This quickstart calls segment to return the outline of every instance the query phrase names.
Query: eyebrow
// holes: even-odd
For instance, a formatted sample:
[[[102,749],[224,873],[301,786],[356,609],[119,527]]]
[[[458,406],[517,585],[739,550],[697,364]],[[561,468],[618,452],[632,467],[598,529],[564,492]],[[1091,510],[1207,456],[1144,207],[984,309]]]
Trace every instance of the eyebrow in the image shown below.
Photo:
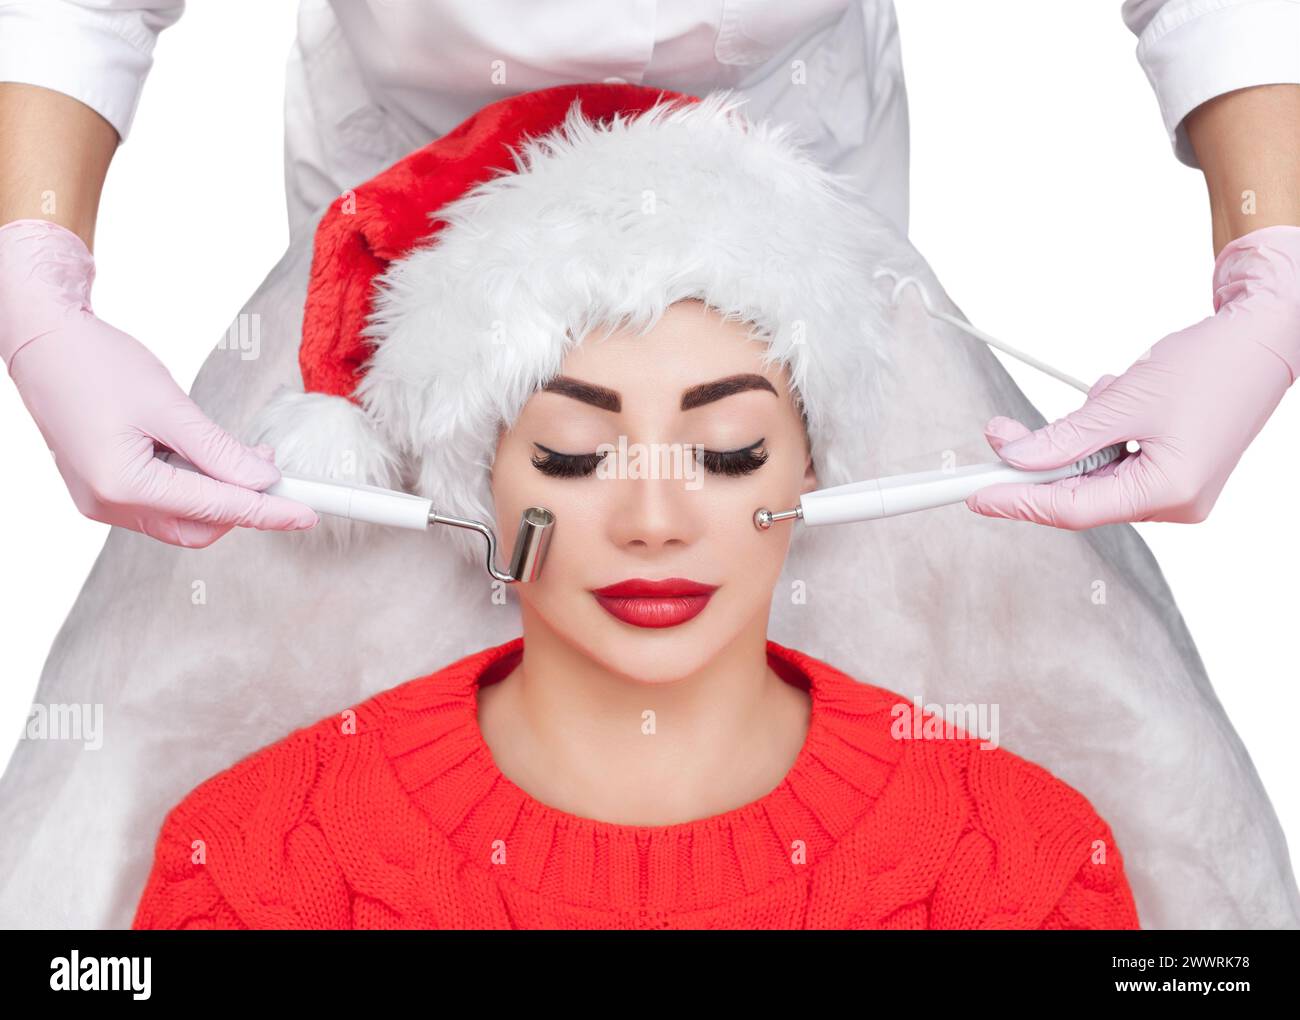
[[[751,390],[766,390],[777,396],[776,390],[768,379],[755,373],[742,373],[690,387],[682,393],[680,408],[684,412],[740,392]],[[617,413],[621,411],[621,396],[617,391],[566,376],[557,376],[543,387],[543,391],[564,395],[599,408]]]

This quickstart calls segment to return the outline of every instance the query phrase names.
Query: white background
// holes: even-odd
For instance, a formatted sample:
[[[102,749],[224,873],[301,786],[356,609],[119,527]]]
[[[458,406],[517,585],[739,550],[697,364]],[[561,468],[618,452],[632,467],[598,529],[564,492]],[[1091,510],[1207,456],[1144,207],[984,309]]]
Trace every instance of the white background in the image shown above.
[[[1175,161],[1117,1],[1046,5],[1027,1],[897,0],[912,119],[912,238],[958,306],[980,328],[1090,382],[1106,371],[1118,373],[1156,340],[1211,313],[1212,245],[1203,176]],[[288,243],[282,180],[282,88],[296,4],[229,0],[195,5],[162,37],[131,137],[115,157],[102,204],[96,243],[95,309],[101,317],[146,342],[187,390],[200,365]],[[1163,568],[1223,704],[1250,751],[1300,863],[1300,786],[1295,781],[1300,752],[1292,730],[1300,709],[1291,578],[1300,558],[1286,531],[1299,495],[1295,468],[1300,396],[1281,407],[1243,458],[1206,523],[1136,525]],[[77,513],[37,430],[12,386],[0,379],[0,430],[8,439],[0,549],[1,734],[19,734],[46,656],[109,530]],[[1007,360],[1009,370],[1049,420],[1073,410],[1082,398],[1060,383]],[[14,741],[3,740],[0,755],[6,761]]]

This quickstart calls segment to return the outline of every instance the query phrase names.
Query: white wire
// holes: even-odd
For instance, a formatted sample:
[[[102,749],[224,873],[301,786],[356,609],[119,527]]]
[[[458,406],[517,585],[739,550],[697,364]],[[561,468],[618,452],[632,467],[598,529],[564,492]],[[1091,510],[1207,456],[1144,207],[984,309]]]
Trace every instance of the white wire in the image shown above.
[[[873,279],[888,276],[896,281],[889,300],[896,305],[903,288],[910,284],[917,289],[922,303],[928,314],[952,325],[975,337],[991,347],[1002,351],[1008,355],[1085,393],[1089,392],[1090,386],[1060,370],[979,330],[960,318],[935,309],[923,284],[913,276],[901,276],[892,269],[882,268],[875,271]]]
[[[923,284],[913,276],[903,276],[888,268],[879,268],[873,274],[873,279],[888,277],[896,281],[889,300],[896,305],[903,288],[910,284],[916,288],[925,311],[932,317],[948,323],[1002,352],[1087,394],[1091,388],[1088,384],[1060,370],[981,331],[960,318],[935,309]],[[1137,440],[1128,440],[1127,445],[1128,452],[1137,452],[1140,448]]]

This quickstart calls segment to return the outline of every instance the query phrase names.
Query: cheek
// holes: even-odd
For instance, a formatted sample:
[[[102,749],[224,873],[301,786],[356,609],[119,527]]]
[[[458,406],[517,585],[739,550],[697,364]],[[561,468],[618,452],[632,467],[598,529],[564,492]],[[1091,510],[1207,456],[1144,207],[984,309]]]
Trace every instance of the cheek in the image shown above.
[[[604,525],[609,513],[603,502],[604,486],[593,482],[550,478],[533,467],[526,452],[504,450],[491,479],[495,504],[497,532],[501,545],[499,559],[502,564],[509,562],[522,512],[529,506],[543,506],[556,515],[540,579],[528,584],[513,586],[518,596],[560,631],[571,617],[576,600],[585,599],[592,560],[602,555],[598,543],[604,541]]]
[[[789,524],[760,531],[753,523],[754,514],[759,508],[786,509],[796,505],[803,482],[803,459],[774,454],[764,466],[750,476],[742,478],[724,478],[705,474],[698,494],[708,518],[709,555],[711,562],[727,564],[726,571],[734,577],[752,579],[754,597],[765,597],[771,589],[762,587],[768,582],[776,583],[788,551],[791,534]]]
[[[754,513],[761,508],[786,508],[792,498],[788,484],[769,482],[750,492],[732,508],[726,527],[717,529],[720,543],[724,543],[733,564],[731,573],[744,581],[755,598],[766,598],[781,572],[789,546],[790,532],[789,525],[762,530],[753,523]]]

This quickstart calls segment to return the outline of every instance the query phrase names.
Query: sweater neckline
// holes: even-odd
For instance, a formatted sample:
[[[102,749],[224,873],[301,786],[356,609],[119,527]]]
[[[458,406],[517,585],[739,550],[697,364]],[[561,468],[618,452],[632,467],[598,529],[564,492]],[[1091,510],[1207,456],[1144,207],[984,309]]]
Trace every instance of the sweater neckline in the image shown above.
[[[767,640],[767,661],[780,678],[810,694],[811,714],[806,736],[792,766],[774,789],[738,807],[703,818],[662,825],[630,825],[579,816],[550,805],[527,793],[499,769],[478,725],[478,689],[504,679],[522,658],[523,636],[463,658],[442,671],[386,691],[382,749],[401,786],[420,816],[473,864],[534,894],[556,897],[574,905],[619,910],[638,902],[642,915],[652,906],[665,912],[707,908],[807,874],[808,858],[791,851],[792,839],[821,858],[872,808],[902,752],[889,734],[889,708],[898,699],[879,688],[859,682],[812,657]],[[492,852],[505,846],[504,864]],[[662,880],[666,870],[674,874],[673,882]]]

